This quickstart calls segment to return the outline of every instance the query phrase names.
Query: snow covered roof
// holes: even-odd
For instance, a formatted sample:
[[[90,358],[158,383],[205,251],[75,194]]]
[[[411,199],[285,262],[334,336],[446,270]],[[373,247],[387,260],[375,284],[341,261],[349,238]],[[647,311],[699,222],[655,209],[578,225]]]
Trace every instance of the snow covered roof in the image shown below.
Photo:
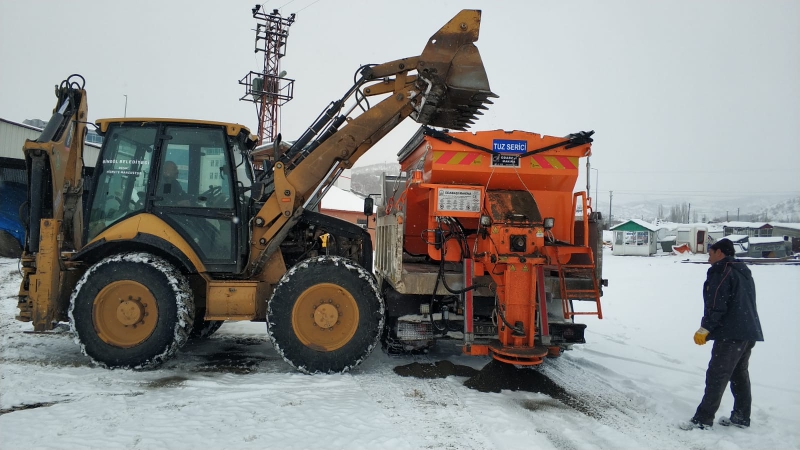
[[[620,227],[626,224],[630,223],[634,223],[639,226],[653,232],[657,231],[659,229],[655,225],[639,219],[631,219],[629,220],[614,226],[609,229],[613,230]]]
[[[743,241],[747,241],[749,236],[745,235],[729,235],[724,237],[720,239],[727,239],[733,242]]]
[[[678,227],[679,224],[671,222],[662,222],[658,225],[659,229],[674,230]]]
[[[783,236],[775,236],[773,237],[750,237],[748,241],[752,244],[756,244],[777,243],[781,243],[785,241]]]
[[[349,191],[344,190],[335,186],[332,186],[323,198],[320,205],[320,208],[344,211],[354,211],[363,212],[364,208],[364,199]]]
[[[658,225],[659,229],[676,230],[679,228],[684,228],[688,229],[692,227],[706,227],[708,231],[723,231],[723,223],[688,223],[690,224],[682,223],[667,222],[663,222]]]
[[[775,222],[770,222],[770,224],[774,227],[779,227],[800,230],[800,223]]]
[[[693,229],[698,230],[703,230],[708,231],[708,225],[699,223],[697,224],[685,224],[678,226],[675,230],[680,232],[681,231],[692,231]],[[721,229],[717,231],[722,231]]]
[[[762,228],[767,227],[771,228],[776,226],[798,230],[800,230],[800,223],[782,222],[751,222],[736,221],[732,222],[726,222],[722,223],[725,227],[736,228],[743,228],[758,229]]]
[[[737,228],[745,228],[758,229],[762,228],[766,226],[772,226],[768,223],[764,222],[756,222],[734,221],[729,222],[723,222],[722,225],[726,227]]]
[[[28,129],[34,131],[42,132],[42,128],[37,127],[30,125],[14,121],[6,119],[0,117],[0,122],[4,122],[12,125]]]

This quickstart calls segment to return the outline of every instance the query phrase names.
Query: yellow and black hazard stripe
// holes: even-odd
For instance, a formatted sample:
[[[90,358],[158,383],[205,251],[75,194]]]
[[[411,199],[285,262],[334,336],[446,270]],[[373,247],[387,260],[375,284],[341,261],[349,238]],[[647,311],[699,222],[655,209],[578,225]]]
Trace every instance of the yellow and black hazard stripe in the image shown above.
[[[537,169],[577,169],[578,165],[579,157],[553,156],[534,155],[530,157],[531,159],[531,167]]]
[[[435,164],[452,165],[480,165],[482,162],[482,155],[477,152],[439,151],[433,151],[433,161]],[[530,155],[531,168],[538,169],[578,169],[579,157],[556,156]]]
[[[477,152],[467,152],[445,151],[433,151],[433,161],[435,164],[456,165],[480,165],[482,161],[482,155]]]

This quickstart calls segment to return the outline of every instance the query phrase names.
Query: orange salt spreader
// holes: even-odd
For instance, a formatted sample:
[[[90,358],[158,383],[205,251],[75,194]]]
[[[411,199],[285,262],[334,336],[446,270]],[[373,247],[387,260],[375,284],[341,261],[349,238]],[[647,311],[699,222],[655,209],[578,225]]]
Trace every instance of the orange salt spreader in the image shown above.
[[[381,204],[378,208],[375,269],[382,287],[386,305],[387,326],[382,340],[385,348],[396,351],[425,350],[441,339],[460,339],[465,355],[487,355],[504,362],[519,365],[539,365],[545,356],[557,356],[576,343],[584,343],[585,324],[575,323],[574,316],[587,314],[602,317],[600,298],[608,280],[602,280],[602,219],[600,213],[592,211],[591,199],[583,192],[573,193],[578,178],[580,159],[591,155],[592,132],[580,132],[562,138],[521,131],[444,132],[423,126],[398,154],[402,172],[400,176],[383,175]],[[575,309],[573,301],[587,301],[586,307]]]

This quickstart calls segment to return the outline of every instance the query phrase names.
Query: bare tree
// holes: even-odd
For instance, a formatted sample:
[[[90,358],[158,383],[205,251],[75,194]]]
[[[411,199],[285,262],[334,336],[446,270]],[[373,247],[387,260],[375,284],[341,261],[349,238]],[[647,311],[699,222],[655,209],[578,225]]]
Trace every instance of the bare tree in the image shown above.
[[[669,221],[677,223],[683,223],[688,222],[689,216],[689,208],[688,203],[685,202],[679,205],[673,205],[670,210]]]

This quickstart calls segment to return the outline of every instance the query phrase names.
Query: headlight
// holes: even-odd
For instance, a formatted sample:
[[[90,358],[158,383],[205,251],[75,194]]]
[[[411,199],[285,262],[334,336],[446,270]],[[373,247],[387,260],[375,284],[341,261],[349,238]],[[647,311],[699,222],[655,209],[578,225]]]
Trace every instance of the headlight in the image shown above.
[[[550,217],[544,219],[543,225],[546,230],[552,229],[554,225],[554,218]]]
[[[491,219],[489,216],[485,215],[481,215],[480,220],[480,222],[481,226],[488,227],[491,225]]]

